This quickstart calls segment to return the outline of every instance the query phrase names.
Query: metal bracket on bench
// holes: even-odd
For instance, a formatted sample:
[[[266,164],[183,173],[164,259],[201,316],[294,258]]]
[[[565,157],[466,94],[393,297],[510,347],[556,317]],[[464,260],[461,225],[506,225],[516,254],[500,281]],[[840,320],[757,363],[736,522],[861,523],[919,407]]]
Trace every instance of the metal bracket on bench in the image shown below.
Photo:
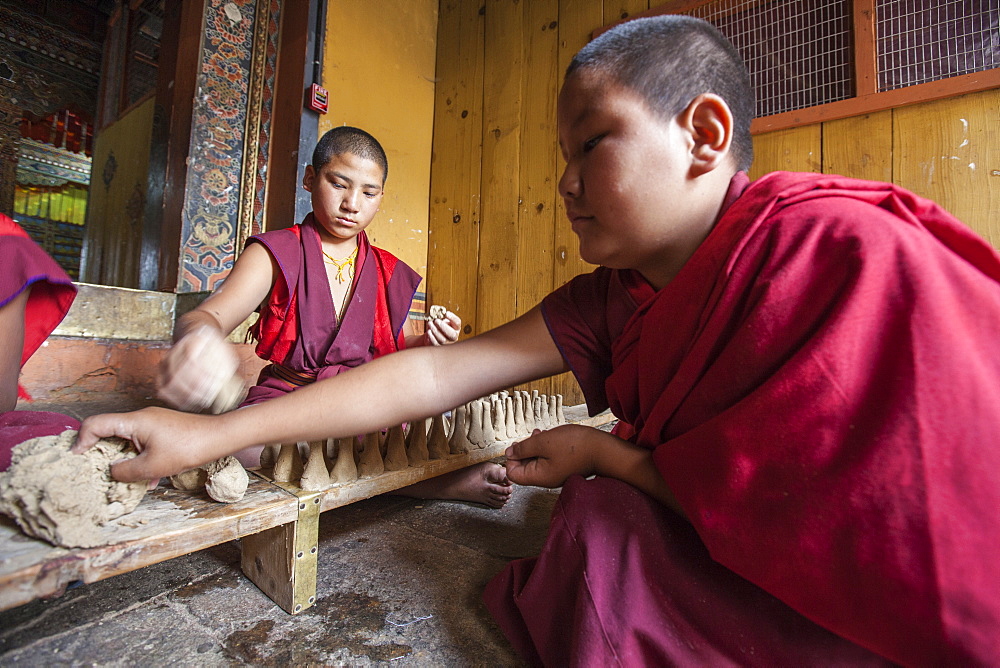
[[[271,482],[298,498],[298,515],[295,521],[243,537],[241,541],[241,568],[252,582],[288,613],[296,614],[312,606],[316,599],[317,566],[318,560],[318,530],[323,491],[306,491],[288,483]]]

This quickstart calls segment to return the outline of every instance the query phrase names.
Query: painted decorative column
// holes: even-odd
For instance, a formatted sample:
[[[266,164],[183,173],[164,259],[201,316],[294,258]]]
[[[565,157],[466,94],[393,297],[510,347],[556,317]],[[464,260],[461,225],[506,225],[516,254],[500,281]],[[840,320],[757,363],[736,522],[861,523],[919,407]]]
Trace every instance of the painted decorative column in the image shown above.
[[[194,98],[180,237],[176,291],[180,293],[211,291],[227,276],[246,238],[262,229],[264,196],[279,21],[281,0],[206,0],[200,64]]]

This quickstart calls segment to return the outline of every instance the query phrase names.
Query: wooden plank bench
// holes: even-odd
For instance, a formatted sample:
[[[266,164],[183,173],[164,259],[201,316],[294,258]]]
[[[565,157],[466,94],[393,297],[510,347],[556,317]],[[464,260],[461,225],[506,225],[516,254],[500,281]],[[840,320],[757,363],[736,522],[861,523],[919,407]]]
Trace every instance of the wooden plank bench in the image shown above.
[[[240,502],[229,504],[216,503],[203,492],[176,491],[166,481],[147,494],[136,510],[103,527],[106,545],[93,548],[65,549],[25,536],[10,519],[0,515],[0,611],[38,599],[60,595],[73,582],[90,583],[241,538],[241,564],[245,575],[287,612],[295,614],[311,606],[316,601],[316,576],[318,552],[318,521],[320,513],[405,486],[482,461],[500,457],[509,444],[508,440],[477,451],[428,462],[420,467],[413,467],[330,487],[321,491],[304,491],[291,484],[271,482],[266,471],[252,472],[247,493]],[[614,419],[609,413],[587,418],[584,406],[565,408],[567,422],[599,426]]]

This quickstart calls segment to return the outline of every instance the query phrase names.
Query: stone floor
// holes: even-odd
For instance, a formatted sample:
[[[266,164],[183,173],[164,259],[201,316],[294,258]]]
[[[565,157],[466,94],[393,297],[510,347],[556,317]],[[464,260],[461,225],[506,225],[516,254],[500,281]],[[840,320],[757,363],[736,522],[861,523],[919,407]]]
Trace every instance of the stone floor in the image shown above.
[[[37,601],[0,613],[0,665],[81,665],[120,666],[165,664],[206,666],[269,665],[519,666],[520,662],[487,613],[480,596],[486,582],[510,560],[539,552],[558,491],[518,487],[506,508],[495,510],[469,503],[420,500],[384,495],[321,514],[317,604],[296,616],[287,614],[256,588],[240,571],[238,544],[232,542],[95,583],[81,585],[56,598]],[[36,405],[31,408],[83,414],[129,407],[140,400],[109,398],[82,405]]]

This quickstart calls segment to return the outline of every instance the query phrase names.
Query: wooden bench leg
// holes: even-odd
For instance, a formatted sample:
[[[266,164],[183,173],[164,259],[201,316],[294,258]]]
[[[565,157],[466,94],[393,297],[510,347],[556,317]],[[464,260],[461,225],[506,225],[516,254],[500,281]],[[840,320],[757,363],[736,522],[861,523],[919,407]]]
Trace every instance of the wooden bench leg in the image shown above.
[[[241,541],[241,567],[249,579],[275,602],[288,613],[296,614],[312,606],[316,599],[318,532],[322,493],[297,490],[293,492],[298,498],[298,516],[295,521],[243,537]]]

